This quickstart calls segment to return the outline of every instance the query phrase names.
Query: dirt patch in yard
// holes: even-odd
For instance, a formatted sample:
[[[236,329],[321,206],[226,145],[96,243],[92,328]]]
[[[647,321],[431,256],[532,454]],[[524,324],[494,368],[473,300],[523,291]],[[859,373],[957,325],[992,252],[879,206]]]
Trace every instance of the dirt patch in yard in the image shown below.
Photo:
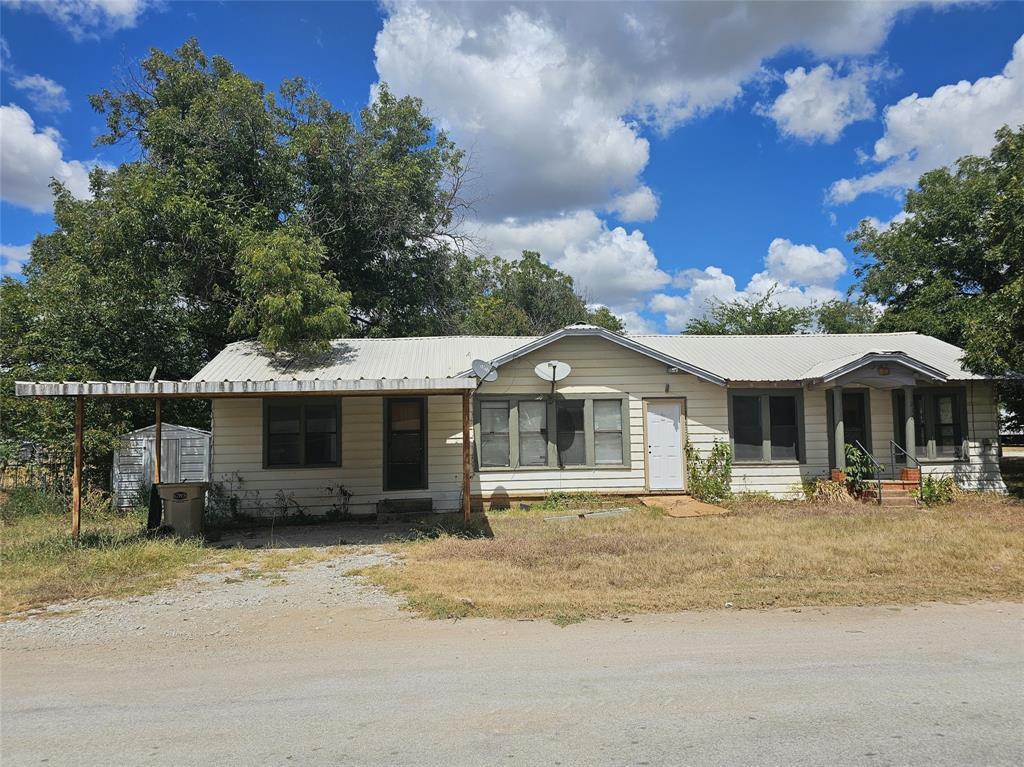
[[[807,503],[782,503],[759,499],[733,503],[730,516],[677,520],[653,510],[558,525],[546,524],[540,512],[491,513],[488,520],[494,537],[445,536],[391,547],[403,560],[403,566],[365,570],[370,580],[407,599],[414,609],[430,617],[476,616],[549,619],[566,623],[597,616],[724,607],[749,608],[776,606],[900,604],[917,602],[1024,598],[1024,504],[992,496],[967,496],[956,504],[932,510],[884,509],[868,506],[823,507]]]

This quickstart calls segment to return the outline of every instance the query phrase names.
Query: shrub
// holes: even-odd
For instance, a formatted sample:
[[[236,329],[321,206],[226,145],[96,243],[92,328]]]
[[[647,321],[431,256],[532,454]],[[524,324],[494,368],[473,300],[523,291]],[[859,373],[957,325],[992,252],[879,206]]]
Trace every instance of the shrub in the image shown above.
[[[961,493],[953,477],[949,476],[938,478],[926,476],[923,481],[920,493],[920,499],[925,505],[932,506],[950,503]]]
[[[851,493],[858,496],[863,493],[874,474],[875,466],[870,456],[855,446],[847,444],[845,450],[846,466],[844,470],[847,478],[847,485]]]
[[[703,458],[690,442],[686,444],[688,489],[691,495],[698,500],[710,503],[716,503],[731,497],[732,453],[729,444],[716,440],[707,458]]]

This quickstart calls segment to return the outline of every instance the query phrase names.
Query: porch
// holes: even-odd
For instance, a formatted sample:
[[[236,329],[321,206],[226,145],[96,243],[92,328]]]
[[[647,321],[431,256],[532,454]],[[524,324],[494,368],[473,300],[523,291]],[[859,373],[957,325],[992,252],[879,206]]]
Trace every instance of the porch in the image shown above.
[[[218,411],[231,405],[259,415],[255,426],[246,423],[235,433],[222,425],[214,432],[212,481],[223,480],[225,472],[217,472],[218,436],[221,450],[229,450],[232,441],[249,449],[244,466],[274,484],[278,493],[313,484],[344,499],[342,448],[342,409],[345,402],[378,403],[376,421],[362,424],[379,436],[384,447],[371,462],[382,477],[378,482],[377,495],[406,499],[432,495],[428,473],[431,435],[427,418],[427,401],[440,399],[450,417],[438,425],[449,456],[461,454],[461,462],[445,468],[452,510],[459,509],[464,523],[470,523],[472,465],[470,400],[477,383],[471,378],[422,379],[225,381],[198,381],[16,382],[16,393],[21,396],[74,398],[75,405],[71,510],[71,535],[77,538],[81,528],[83,449],[86,399],[120,397],[153,400],[156,455],[153,464],[153,483],[161,482],[162,403],[169,398],[210,399],[215,423]],[[371,451],[361,450],[360,457]]]

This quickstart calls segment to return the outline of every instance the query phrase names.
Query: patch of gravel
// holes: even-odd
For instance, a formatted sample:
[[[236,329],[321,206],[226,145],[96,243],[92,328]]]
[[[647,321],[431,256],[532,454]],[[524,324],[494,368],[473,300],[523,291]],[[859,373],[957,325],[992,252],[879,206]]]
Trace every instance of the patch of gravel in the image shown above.
[[[270,620],[279,612],[360,606],[397,607],[401,602],[359,576],[345,575],[352,570],[377,565],[393,565],[397,560],[392,554],[379,550],[363,551],[357,554],[348,554],[313,564],[300,564],[285,570],[253,576],[251,571],[239,570],[200,574],[148,595],[118,599],[96,598],[65,602],[29,612],[0,624],[0,638],[8,650],[12,640],[43,640],[47,643],[106,644],[143,635],[181,639],[199,639],[237,635],[242,631],[233,617],[257,609]]]

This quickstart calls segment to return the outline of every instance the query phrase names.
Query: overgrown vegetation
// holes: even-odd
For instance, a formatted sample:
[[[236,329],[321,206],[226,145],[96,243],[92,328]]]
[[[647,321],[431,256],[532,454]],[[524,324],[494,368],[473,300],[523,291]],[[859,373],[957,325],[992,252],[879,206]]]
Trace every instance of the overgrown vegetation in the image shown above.
[[[716,439],[706,459],[691,443],[687,442],[686,448],[688,491],[694,498],[709,503],[718,503],[728,498],[731,494],[732,464],[732,450],[728,443]]]
[[[921,502],[928,506],[934,506],[951,503],[962,494],[953,477],[949,476],[939,477],[925,476],[921,484],[920,497]]]
[[[563,624],[592,617],[630,613],[723,607],[750,608],[778,606],[892,604],[971,599],[1024,599],[1024,505],[998,496],[970,495],[923,515],[920,511],[853,504],[841,507],[740,496],[730,500],[730,516],[680,520],[638,510],[626,515],[559,524],[544,523],[544,511],[489,515],[493,538],[474,538],[446,535],[394,547],[405,559],[404,566],[378,567],[362,571],[374,582],[408,599],[412,608],[429,617],[545,618]]]
[[[68,600],[95,597],[115,597],[149,593],[196,572],[223,569],[230,572],[239,569],[238,577],[259,577],[291,565],[336,555],[336,547],[279,551],[246,550],[241,548],[215,549],[207,547],[202,540],[152,536],[145,534],[146,512],[141,509],[124,512],[113,510],[106,495],[95,491],[83,498],[82,531],[77,542],[70,537],[67,503],[63,497],[27,487],[0,494],[0,615],[7,615]]]
[[[846,483],[851,493],[858,497],[868,489],[869,484],[874,477],[876,469],[869,455],[854,445],[845,444],[845,459],[846,465],[844,470],[846,477]]]

